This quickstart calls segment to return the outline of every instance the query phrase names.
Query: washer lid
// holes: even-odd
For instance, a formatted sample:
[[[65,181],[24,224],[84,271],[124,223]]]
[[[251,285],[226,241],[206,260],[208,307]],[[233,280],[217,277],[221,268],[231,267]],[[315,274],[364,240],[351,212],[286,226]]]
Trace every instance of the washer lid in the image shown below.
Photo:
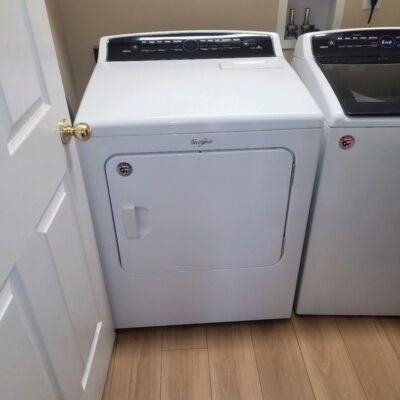
[[[353,117],[370,117],[393,116],[400,116],[400,57],[396,60],[391,59],[381,63],[376,63],[373,58],[368,60],[362,59],[357,59],[351,60],[345,59],[339,60],[318,60],[319,65],[326,78],[332,87],[346,115]]]
[[[297,42],[292,64],[312,94],[323,111],[328,126],[336,127],[400,126],[400,87],[398,78],[400,61],[400,28],[386,28],[370,29],[343,30],[320,32],[302,35]]]
[[[400,29],[374,29],[369,31],[357,30],[318,35],[312,36],[312,46],[314,57],[334,91],[345,113],[350,117],[381,116],[400,115]]]

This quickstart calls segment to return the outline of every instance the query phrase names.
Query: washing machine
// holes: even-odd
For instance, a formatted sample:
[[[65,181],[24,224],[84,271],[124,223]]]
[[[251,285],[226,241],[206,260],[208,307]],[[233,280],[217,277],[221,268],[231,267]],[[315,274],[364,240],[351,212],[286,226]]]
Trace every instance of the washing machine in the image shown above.
[[[299,314],[378,315],[400,315],[400,145],[400,28],[395,28],[344,30],[307,34],[300,37],[295,50],[293,66],[324,112],[325,124],[318,173],[306,243],[296,309]]]
[[[116,328],[279,318],[288,318],[291,314],[320,144],[323,121],[322,113],[296,74],[283,57],[278,36],[274,33],[231,31],[197,31],[193,32],[161,32],[105,37],[100,40],[98,61],[75,120],[88,122],[93,130],[93,138],[79,147],[80,155],[105,278]]]

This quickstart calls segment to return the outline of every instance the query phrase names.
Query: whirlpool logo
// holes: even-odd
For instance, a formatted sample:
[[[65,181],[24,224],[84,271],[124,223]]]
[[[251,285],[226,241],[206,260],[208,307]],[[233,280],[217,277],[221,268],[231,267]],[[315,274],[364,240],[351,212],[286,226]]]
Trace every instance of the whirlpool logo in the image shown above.
[[[206,144],[211,144],[213,142],[212,139],[208,138],[203,138],[201,139],[192,139],[191,138],[190,143],[195,146],[200,147]]]

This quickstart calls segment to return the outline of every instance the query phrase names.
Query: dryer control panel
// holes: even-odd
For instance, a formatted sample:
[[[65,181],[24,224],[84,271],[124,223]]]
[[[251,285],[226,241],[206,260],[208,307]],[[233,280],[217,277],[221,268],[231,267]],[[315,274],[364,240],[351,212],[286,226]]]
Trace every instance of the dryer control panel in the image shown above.
[[[156,34],[116,37],[109,40],[107,48],[107,61],[132,61],[165,60],[202,59],[227,58],[262,57],[271,57],[275,55],[272,38],[268,34],[262,35],[254,35],[246,33],[228,32],[216,32],[212,33],[198,32],[178,32],[170,34]]]
[[[392,29],[373,29],[369,30],[342,31],[323,34],[316,34],[312,39],[312,45],[313,53],[316,58],[323,57],[330,57],[379,56],[400,56],[400,30]]]

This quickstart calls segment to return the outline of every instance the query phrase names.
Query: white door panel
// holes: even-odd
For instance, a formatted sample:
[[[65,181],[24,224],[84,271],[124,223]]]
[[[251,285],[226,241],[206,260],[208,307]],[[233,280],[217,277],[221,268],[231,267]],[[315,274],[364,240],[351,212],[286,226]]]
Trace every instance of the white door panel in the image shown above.
[[[106,169],[122,266],[126,271],[141,273],[192,270],[208,270],[272,266],[281,259],[293,161],[292,153],[284,149],[258,149],[251,150],[155,154],[115,156],[107,162]],[[128,176],[121,176],[118,172],[118,164],[126,162],[132,166],[132,173]],[[266,223],[260,224],[260,219]]]
[[[51,378],[46,370],[43,359],[40,354],[39,349],[40,345],[37,340],[34,330],[27,315],[26,305],[21,300],[18,288],[10,278],[4,285],[0,292],[0,380],[1,398],[5,400],[25,399],[36,400],[51,400],[59,398],[57,390],[52,384]],[[20,381],[22,377],[25,381]]]
[[[50,102],[41,65],[32,30],[33,29],[26,3],[22,0],[5,0],[2,5],[2,14],[1,23],[5,25],[3,28],[9,35],[3,35],[0,43],[2,54],[2,62],[0,66],[1,77],[10,77],[2,80],[2,93],[6,101],[8,121],[8,144],[10,151],[14,152],[25,136],[30,134],[29,129],[24,129],[27,122],[37,119],[48,111]],[[17,35],[13,33],[18,26]]]
[[[55,264],[51,254],[51,250],[45,236],[36,231],[31,239],[12,273],[19,277],[24,290],[38,335],[43,344],[41,349],[42,357],[48,361],[48,369],[52,370],[62,393],[67,398],[80,398],[82,390],[80,383],[84,369],[78,346],[66,307],[64,296],[61,290]]]
[[[114,335],[92,227],[75,144],[62,145],[57,129],[58,121],[68,113],[44,4],[42,0],[3,0],[0,6],[0,155],[0,332],[0,398],[5,400],[58,399],[69,400],[100,399],[113,343]]]
[[[99,316],[88,272],[88,268],[84,251],[82,247],[83,243],[74,211],[72,207],[71,199],[64,182],[57,190],[50,204],[38,226],[38,232],[44,234],[48,243],[50,253],[54,261],[54,266],[57,271],[61,287],[65,295],[65,301],[73,324],[78,345],[83,360],[87,360],[96,326],[99,321]]]

